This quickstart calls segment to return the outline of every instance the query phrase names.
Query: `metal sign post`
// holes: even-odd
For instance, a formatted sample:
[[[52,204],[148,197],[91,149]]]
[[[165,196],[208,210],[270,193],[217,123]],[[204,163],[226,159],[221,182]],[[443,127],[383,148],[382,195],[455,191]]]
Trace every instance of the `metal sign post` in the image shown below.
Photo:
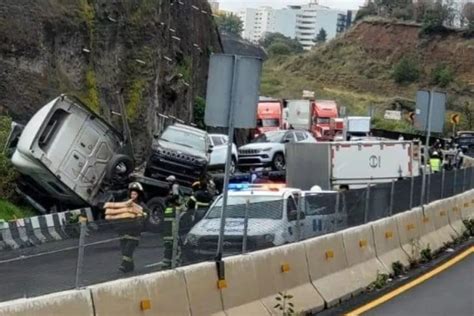
[[[432,90],[429,94],[429,104],[427,112],[427,133],[425,146],[424,151],[424,164],[423,168],[422,187],[420,206],[421,206],[423,211],[424,213],[425,196],[426,186],[427,164],[428,164],[429,154],[428,150],[429,146],[429,141],[431,134],[431,117],[432,113],[433,97],[433,92]]]
[[[218,243],[216,255],[216,260],[218,268],[219,279],[223,280],[224,276],[222,259],[227,206],[228,198],[228,186],[230,178],[230,165],[232,154],[232,147],[235,128],[254,128],[256,125],[256,118],[257,106],[259,98],[259,91],[262,63],[261,59],[254,57],[246,57],[234,55],[213,54],[210,61],[205,114],[205,123],[209,126],[228,127],[228,141],[223,189],[223,201]]]

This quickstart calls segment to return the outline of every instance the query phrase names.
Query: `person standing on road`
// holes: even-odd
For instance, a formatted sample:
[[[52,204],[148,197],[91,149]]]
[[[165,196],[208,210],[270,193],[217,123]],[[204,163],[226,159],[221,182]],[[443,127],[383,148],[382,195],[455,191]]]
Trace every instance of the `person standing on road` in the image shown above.
[[[431,171],[434,173],[436,173],[441,171],[442,162],[440,157],[437,151],[434,151],[430,158],[430,159],[429,163],[431,167]]]
[[[113,221],[116,230],[120,236],[120,246],[122,257],[121,265],[119,266],[119,270],[124,273],[132,272],[135,266],[134,263],[133,255],[139,243],[141,233],[143,229],[143,220],[147,214],[143,188],[141,184],[137,182],[134,182],[129,185],[128,192],[128,196],[129,200],[119,203],[105,203],[106,215],[106,220]]]

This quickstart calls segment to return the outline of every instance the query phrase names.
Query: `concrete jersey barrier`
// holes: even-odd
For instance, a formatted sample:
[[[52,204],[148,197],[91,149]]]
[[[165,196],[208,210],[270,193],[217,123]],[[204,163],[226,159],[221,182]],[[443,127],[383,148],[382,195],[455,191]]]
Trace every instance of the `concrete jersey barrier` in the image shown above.
[[[23,299],[2,303],[0,303],[0,315],[11,316],[65,316],[90,316],[94,315],[94,311],[90,291],[87,289],[83,290],[76,290],[57,293],[29,299]]]
[[[435,226],[435,218],[434,211],[436,208],[435,204],[431,203],[431,204],[425,206],[424,213],[420,208],[415,211],[419,213],[420,223],[420,240],[421,244],[425,249],[429,244],[429,248],[433,251],[436,251],[443,247],[444,243],[442,237],[439,233]]]
[[[351,271],[355,276],[360,288],[365,288],[377,279],[377,274],[388,274],[389,270],[380,262],[376,256],[374,238],[371,223],[347,229],[342,232],[343,236],[344,247],[349,267]]]
[[[466,229],[466,228],[463,222],[462,214],[462,210],[464,206],[464,199],[463,195],[458,195],[454,197],[451,197],[450,200],[451,204],[448,208],[448,216],[449,222],[451,226],[456,232],[460,237],[463,234]]]
[[[269,315],[270,313],[260,300],[259,289],[257,282],[257,274],[253,258],[247,254],[242,256],[237,256],[225,259],[226,281],[226,287],[221,289],[223,305],[227,316],[240,315]]]
[[[362,289],[357,281],[355,274],[350,271],[347,261],[346,254],[344,250],[343,238],[342,233],[334,233],[307,240],[303,242],[305,248],[308,261],[309,273],[313,284],[325,301],[328,307],[338,304],[342,300],[346,300],[350,298],[353,293],[360,292]]]
[[[401,247],[409,257],[409,260],[419,260],[421,257],[421,250],[420,239],[421,235],[420,228],[420,222],[418,214],[413,209],[399,214],[394,216],[397,222],[398,233],[399,233]]]
[[[449,223],[448,213],[448,209],[452,206],[450,200],[441,200],[433,203],[434,207],[432,211],[434,213],[435,225],[437,231],[440,236],[441,240],[444,244],[450,243],[458,236],[456,231],[452,227]]]
[[[474,219],[474,189],[469,191],[462,194],[463,198],[463,206],[461,214],[463,219],[463,220],[467,220]]]
[[[377,256],[380,261],[390,273],[393,273],[393,263],[399,261],[405,268],[410,265],[408,256],[401,247],[400,243],[400,239],[397,227],[397,222],[395,218],[386,218],[371,223],[374,236],[375,249]]]
[[[90,287],[94,302],[95,312],[94,316],[121,315],[133,316],[136,315],[161,315],[165,316],[170,315],[190,315],[190,308],[183,271],[175,270],[171,270],[123,280],[114,281]]]
[[[218,288],[218,281],[215,263],[206,262],[177,269],[183,271],[187,287],[189,302],[192,316],[201,316],[214,315],[225,316],[223,309],[221,294]]]
[[[296,313],[309,311],[314,312],[318,312],[324,308],[325,302],[310,281],[308,267],[304,245],[300,244],[294,244],[261,251],[250,254],[255,264],[257,276],[257,283],[259,290],[259,295],[266,308],[273,313],[277,311],[273,308],[277,304],[276,298],[279,292],[286,293],[293,296],[292,302]]]

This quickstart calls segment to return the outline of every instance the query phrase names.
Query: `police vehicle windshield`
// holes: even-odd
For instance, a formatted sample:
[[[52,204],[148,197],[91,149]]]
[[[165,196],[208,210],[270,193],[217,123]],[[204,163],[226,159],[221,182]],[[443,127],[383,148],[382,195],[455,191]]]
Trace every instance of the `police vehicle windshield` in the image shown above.
[[[226,210],[226,218],[245,218],[246,210],[246,201],[249,200],[248,213],[248,217],[254,219],[281,219],[283,214],[283,198],[276,196],[263,196],[260,195],[256,196],[228,196],[228,206]],[[220,218],[222,209],[222,198],[220,198],[207,214],[206,218],[211,219]]]

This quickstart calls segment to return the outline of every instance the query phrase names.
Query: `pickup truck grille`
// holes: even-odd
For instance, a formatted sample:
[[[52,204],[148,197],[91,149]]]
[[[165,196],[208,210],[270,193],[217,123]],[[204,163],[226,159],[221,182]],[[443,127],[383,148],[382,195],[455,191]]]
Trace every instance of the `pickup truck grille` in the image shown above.
[[[224,243],[223,247],[225,252],[241,252],[242,250],[243,236],[224,236]],[[209,250],[217,250],[218,242],[218,236],[204,236],[199,239],[198,244],[198,248]],[[257,246],[254,239],[248,236],[247,245],[247,250],[256,250]]]
[[[252,155],[259,154],[260,150],[256,149],[241,149],[240,151],[239,149],[239,154],[246,155]]]
[[[199,165],[195,161],[179,159],[178,157],[160,155],[155,153],[151,158],[147,165],[145,172],[146,176],[159,180],[164,181],[168,176],[173,175],[175,176],[179,184],[189,187],[195,182],[199,180],[201,176],[205,171],[205,166]]]

